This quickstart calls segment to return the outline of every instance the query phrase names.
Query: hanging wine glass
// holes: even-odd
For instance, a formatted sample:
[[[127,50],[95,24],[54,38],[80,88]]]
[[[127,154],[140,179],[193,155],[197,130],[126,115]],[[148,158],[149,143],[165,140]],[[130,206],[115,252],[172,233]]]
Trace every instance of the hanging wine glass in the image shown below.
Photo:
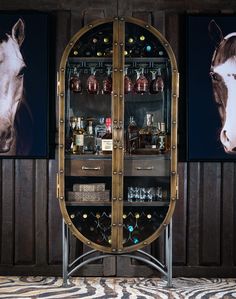
[[[74,67],[72,76],[70,78],[70,83],[69,81],[70,89],[70,90],[77,93],[81,93],[82,91],[82,84],[80,79],[79,78],[79,72],[77,68],[78,67]]]
[[[95,67],[91,67],[90,69],[91,71],[91,75],[88,77],[87,82],[87,92],[90,94],[98,94],[99,90],[99,83],[96,77],[96,72]]]
[[[157,90],[159,91],[163,91],[164,89],[164,81],[161,74],[161,69],[158,69],[157,71],[157,75],[156,82],[157,80],[156,86],[157,84]]]
[[[107,70],[107,75],[105,79],[103,81],[102,93],[105,94],[111,94],[112,90],[112,82],[111,71],[111,67],[108,67]]]
[[[127,74],[128,70],[127,66],[125,69],[124,84],[124,93],[127,94],[132,92],[133,90],[133,84],[131,80],[128,76]]]
[[[137,76],[137,77],[134,87],[136,93],[139,94],[143,94],[147,92],[148,92],[149,84],[148,80],[147,79],[144,74],[144,68],[142,68],[141,71],[138,69],[136,70]]]

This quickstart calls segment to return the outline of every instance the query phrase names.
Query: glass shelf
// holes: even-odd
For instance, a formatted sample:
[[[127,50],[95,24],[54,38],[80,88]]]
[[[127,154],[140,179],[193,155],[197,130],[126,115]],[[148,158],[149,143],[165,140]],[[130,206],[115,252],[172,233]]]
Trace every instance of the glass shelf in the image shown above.
[[[164,206],[168,207],[169,205],[169,201],[148,202],[128,202],[124,201],[123,204],[124,206],[133,207],[160,207]],[[85,202],[80,202],[72,201],[70,202],[66,202],[66,206],[79,206],[77,207],[84,206],[100,206],[98,207],[107,206],[111,206],[111,202],[105,202],[99,201],[93,202],[89,201]]]

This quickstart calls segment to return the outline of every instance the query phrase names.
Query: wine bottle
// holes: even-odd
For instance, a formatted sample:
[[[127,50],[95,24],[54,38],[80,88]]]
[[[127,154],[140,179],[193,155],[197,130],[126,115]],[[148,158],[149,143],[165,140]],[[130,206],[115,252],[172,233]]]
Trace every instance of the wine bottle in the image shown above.
[[[141,128],[139,132],[140,140],[140,147],[143,148],[157,148],[157,137],[159,132],[157,128],[153,125],[153,114],[148,112],[146,114],[146,125],[142,128]]]
[[[69,86],[70,84],[70,90],[76,93],[81,93],[82,91],[82,87],[81,80],[79,78],[79,74],[76,67],[74,67],[73,73],[70,79]]]

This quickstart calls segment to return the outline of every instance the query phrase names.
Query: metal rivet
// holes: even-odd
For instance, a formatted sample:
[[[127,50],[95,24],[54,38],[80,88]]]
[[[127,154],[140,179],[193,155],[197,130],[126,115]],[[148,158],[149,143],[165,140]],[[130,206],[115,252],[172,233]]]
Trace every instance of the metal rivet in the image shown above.
[[[70,222],[66,223],[70,226],[73,224]]]
[[[177,199],[174,197],[172,197],[171,200],[174,201]]]
[[[119,44],[116,42],[114,42],[114,45],[117,46]]]
[[[114,17],[114,20],[118,20],[118,17]]]
[[[121,119],[119,122],[119,124],[122,124],[123,123]]]
[[[124,17],[121,17],[120,20],[123,21],[124,21]]]
[[[115,93],[114,96],[115,97],[119,96]]]
[[[87,241],[87,244],[90,245],[92,243],[89,241]]]
[[[163,44],[167,47],[168,47],[168,44],[167,43]]]
[[[60,196],[60,199],[63,200],[64,198],[64,196]]]
[[[176,146],[174,145],[173,144],[172,149],[176,149]]]
[[[92,28],[94,26],[92,24],[88,24],[88,27]]]
[[[63,144],[60,144],[59,147],[62,148],[64,147]]]
[[[117,146],[115,145],[112,147],[115,149],[117,149]]]
[[[61,68],[61,72],[64,72],[65,69],[63,68]]]
[[[116,223],[114,223],[111,225],[115,227],[116,225]]]
[[[118,148],[122,150],[123,148],[123,146],[118,146],[120,147]]]
[[[147,28],[151,27],[147,24],[144,26]]]
[[[177,173],[174,171],[172,171],[171,174],[174,175]]]
[[[122,252],[122,249],[118,249],[118,252]]]
[[[171,122],[174,124],[176,124],[176,121],[174,120]]]
[[[165,223],[163,223],[163,226],[166,227],[168,225]]]
[[[72,46],[73,46],[73,42],[70,42],[69,45]]]
[[[177,95],[175,94],[173,94],[173,97],[177,97]]]
[[[64,93],[60,93],[60,97],[63,97],[64,95]]]
[[[122,171],[119,171],[119,175],[122,175]]]
[[[62,119],[60,119],[60,123],[63,124],[64,122],[64,120]]]
[[[118,198],[119,201],[123,201],[122,200],[121,196],[120,198]]]
[[[119,122],[116,120],[114,120],[113,123],[116,124]]]
[[[117,72],[119,70],[116,68],[114,68],[114,72]]]
[[[118,70],[121,72],[123,72],[123,69]]]
[[[118,226],[121,227],[124,225],[121,223],[119,223]]]
[[[116,249],[114,248],[113,247],[112,252],[116,252]]]
[[[114,196],[113,201],[116,201],[118,199],[115,197]]]
[[[149,244],[145,241],[145,242],[142,243],[145,245]]]
[[[116,175],[117,173],[117,171],[114,171],[113,174]]]
[[[61,174],[65,172],[64,171],[63,169],[60,169],[60,172]]]
[[[178,70],[174,69],[173,68],[173,72],[176,72]]]
[[[119,97],[122,98],[123,98],[123,95],[121,93]]]
[[[123,46],[125,44],[121,42],[120,45],[121,46]]]

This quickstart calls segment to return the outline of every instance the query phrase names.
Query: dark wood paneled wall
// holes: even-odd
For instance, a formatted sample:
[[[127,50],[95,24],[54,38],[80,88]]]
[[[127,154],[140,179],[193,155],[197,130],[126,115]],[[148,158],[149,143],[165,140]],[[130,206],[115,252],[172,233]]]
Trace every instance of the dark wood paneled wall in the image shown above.
[[[236,167],[234,162],[220,163],[189,163],[182,161],[179,165],[179,198],[173,221],[173,245],[174,275],[215,277],[216,276],[236,276],[236,270],[236,177]],[[60,275],[62,254],[61,247],[61,216],[56,198],[57,149],[55,159],[45,160],[22,160],[4,159],[0,160],[0,245],[0,274],[21,275]],[[180,65],[184,61],[182,43],[184,36],[181,20],[185,12],[220,12],[231,13],[236,12],[236,4],[235,0],[227,1],[215,0],[202,1],[134,0],[67,1],[58,0],[44,1],[35,0],[21,1],[10,1],[2,0],[0,4],[0,10],[33,9],[44,11],[50,11],[56,20],[56,42],[54,51],[57,69],[64,48],[71,36],[85,24],[94,19],[118,15],[138,17],[151,23],[164,34],[172,46]],[[99,266],[95,272],[90,268],[85,269],[82,274],[93,275],[115,275],[113,271],[115,262],[113,260],[104,264],[103,272]],[[185,120],[184,109],[185,105],[184,92],[180,97],[180,132],[185,129]],[[72,241],[72,256],[84,249],[80,242]],[[180,147],[181,153],[184,146],[183,138],[180,138]],[[132,275],[139,275],[133,266]],[[184,78],[181,78],[182,86],[184,86]]]

